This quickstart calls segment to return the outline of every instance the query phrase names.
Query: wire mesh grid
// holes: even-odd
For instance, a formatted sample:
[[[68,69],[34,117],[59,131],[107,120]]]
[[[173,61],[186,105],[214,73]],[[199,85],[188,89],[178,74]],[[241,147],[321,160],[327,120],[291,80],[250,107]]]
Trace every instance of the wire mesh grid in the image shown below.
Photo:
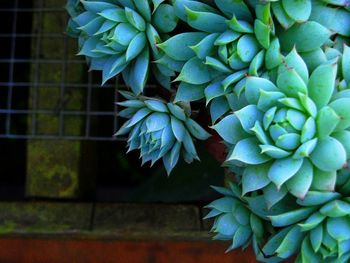
[[[113,136],[119,125],[117,114],[118,109],[114,102],[118,100],[117,89],[124,89],[123,83],[117,78],[101,87],[100,73],[89,72],[84,59],[76,56],[77,51],[77,41],[64,34],[65,27],[68,17],[64,8],[65,0],[35,0],[31,1],[13,0],[10,5],[3,7],[0,3],[0,16],[7,17],[8,27],[0,27],[0,39],[5,48],[0,57],[0,68],[1,72],[0,87],[0,138],[29,139],[107,140],[122,140]]]

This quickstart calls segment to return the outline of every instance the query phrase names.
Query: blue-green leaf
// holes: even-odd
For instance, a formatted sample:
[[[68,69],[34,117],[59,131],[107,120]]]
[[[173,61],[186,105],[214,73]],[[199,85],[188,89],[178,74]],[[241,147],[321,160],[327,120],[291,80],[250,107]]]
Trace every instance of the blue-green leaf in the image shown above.
[[[222,119],[222,120],[215,125],[213,127],[214,130],[222,137],[224,141],[231,144],[235,144],[239,141],[247,137],[247,135],[242,128],[240,123],[239,120],[236,115],[232,114],[231,114]]]
[[[205,33],[197,32],[186,32],[188,33],[183,33],[176,35],[172,37],[166,41],[160,44],[158,44],[158,47],[164,51],[167,55],[173,59],[182,61],[186,61],[190,59],[195,56],[195,55],[194,51],[190,48],[190,46],[194,46],[200,42],[206,35]]]
[[[203,84],[209,82],[212,78],[209,70],[207,65],[204,64],[199,58],[195,57],[193,57],[187,62],[185,64],[180,74],[176,79],[175,81],[183,81],[192,84],[198,85]]]
[[[276,160],[272,165],[269,171],[268,176],[271,181],[274,182],[277,187],[280,188],[284,182],[285,182],[297,173],[301,167],[303,163],[303,159],[297,159],[288,158],[284,159]]]
[[[254,138],[248,138],[240,141],[235,145],[234,149],[230,155],[228,157],[227,161],[231,161],[235,160],[240,161],[247,164],[253,164],[253,165],[265,163],[271,159],[271,158],[261,153],[259,146],[259,142]]]

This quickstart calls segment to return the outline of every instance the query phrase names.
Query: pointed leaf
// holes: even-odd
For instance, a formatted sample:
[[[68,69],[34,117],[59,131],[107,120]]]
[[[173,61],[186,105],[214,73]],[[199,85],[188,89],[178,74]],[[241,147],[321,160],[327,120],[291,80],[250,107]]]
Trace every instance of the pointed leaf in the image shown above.
[[[320,109],[328,104],[333,93],[335,86],[335,81],[337,73],[337,64],[323,64],[315,69],[312,73],[308,85],[308,89],[310,98],[314,101],[318,109]]]
[[[260,153],[260,149],[258,145],[258,141],[254,138],[248,138],[240,141],[236,144],[234,149],[232,153],[228,157],[227,161],[235,160],[240,161],[247,164],[259,164],[266,163],[269,159],[270,161],[270,157]]]
[[[271,181],[274,182],[277,187],[280,188],[284,182],[285,182],[297,173],[301,167],[303,163],[303,159],[297,159],[288,158],[284,159],[276,160],[272,165],[269,171],[268,176]]]

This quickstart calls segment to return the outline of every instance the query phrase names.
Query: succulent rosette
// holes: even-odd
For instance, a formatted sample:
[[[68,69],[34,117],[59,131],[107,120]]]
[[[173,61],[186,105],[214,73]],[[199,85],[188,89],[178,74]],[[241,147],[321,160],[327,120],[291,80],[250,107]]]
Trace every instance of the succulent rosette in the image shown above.
[[[251,244],[256,248],[262,243],[264,235],[265,229],[262,219],[252,212],[249,207],[247,202],[241,196],[240,191],[234,184],[230,184],[229,188],[217,187],[213,187],[213,189],[225,196],[214,201],[205,207],[211,210],[204,218],[205,219],[215,218],[211,231],[215,233],[214,239],[232,241],[231,245],[227,251],[230,251],[237,248],[242,247],[244,248]]]
[[[159,99],[143,97],[135,97],[132,93],[124,92],[120,93],[127,99],[123,102],[117,103],[121,106],[126,107],[123,111],[119,112],[119,116],[124,117],[128,119],[116,134],[116,136],[124,135],[129,133],[128,140],[128,151],[139,149],[143,164],[150,161],[152,166],[157,160],[162,159],[168,174],[172,171],[179,159],[181,152],[186,162],[190,163],[195,159],[199,160],[193,141],[192,136],[199,140],[206,140],[210,136],[199,124],[189,117],[189,113],[185,108],[173,103],[167,103]]]
[[[197,31],[179,34],[158,45],[172,61],[185,61],[175,81],[181,81],[176,94],[176,101],[192,101],[206,97],[207,103],[211,103],[211,114],[213,122],[239,103],[237,94],[233,90],[239,91],[244,86],[244,78],[247,74],[254,75],[260,75],[268,69],[272,69],[280,64],[282,59],[279,49],[279,41],[274,36],[274,28],[270,11],[270,4],[260,4],[255,7],[256,17],[243,1],[225,1],[217,0],[213,6],[198,1],[186,0],[175,0],[174,6],[177,16]],[[173,69],[168,60],[159,62]]]
[[[261,189],[266,186],[271,188],[270,181],[282,192],[288,192],[299,198],[304,198],[309,189],[316,190],[333,191],[336,183],[337,171],[343,168],[346,164],[350,157],[350,130],[350,98],[340,93],[336,93],[337,59],[330,61],[319,66],[309,75],[307,67],[297,52],[293,49],[286,57],[284,64],[279,67],[276,85],[267,79],[256,77],[248,77],[244,94],[248,105],[221,120],[214,128],[226,142],[232,145],[232,149],[227,159],[227,165],[246,166],[242,180],[243,193]],[[250,182],[254,182],[253,186]]]
[[[80,49],[79,55],[83,55],[87,57],[91,70],[103,70],[103,83],[120,73],[123,73],[123,78],[127,85],[132,89],[135,94],[141,93],[147,80],[152,56],[156,59],[160,56],[159,51],[155,45],[161,41],[162,34],[172,31],[177,26],[177,18],[171,5],[154,0],[103,0],[89,1],[81,0],[80,3],[76,1],[69,1],[67,7],[72,17],[69,25],[68,32],[78,37]],[[161,73],[162,67],[159,65],[152,68],[155,75],[161,83],[168,87],[170,79],[166,79]]]
[[[282,228],[267,241],[261,251],[266,255],[272,255],[283,260],[295,254],[299,254],[296,261],[305,263],[314,262],[348,262],[350,255],[350,207],[349,198],[341,196],[341,194],[336,192],[326,192],[310,191],[306,196],[304,200],[298,200],[298,207],[282,213],[272,215],[268,217],[274,227]]]

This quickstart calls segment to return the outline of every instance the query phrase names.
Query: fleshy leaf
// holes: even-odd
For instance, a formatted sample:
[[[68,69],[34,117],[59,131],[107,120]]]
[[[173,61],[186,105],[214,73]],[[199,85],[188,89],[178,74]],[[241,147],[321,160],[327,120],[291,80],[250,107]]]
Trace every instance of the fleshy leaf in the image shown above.
[[[190,84],[198,85],[206,83],[210,81],[211,79],[210,73],[207,66],[198,58],[194,57],[187,62],[186,62],[180,74],[176,79],[175,81],[183,81]]]
[[[229,156],[227,160],[228,161],[236,160],[248,164],[253,164],[253,165],[265,163],[269,160],[270,160],[270,157],[260,153],[260,149],[258,145],[260,143],[254,138],[248,138],[240,141],[236,144],[233,151]]]
[[[340,142],[335,139],[331,137],[327,137],[318,141],[317,145],[310,157],[312,162],[316,166],[321,170],[330,172],[335,171],[342,168],[346,161],[346,152],[344,148]]]
[[[282,227],[294,224],[308,217],[311,213],[315,211],[316,208],[312,207],[304,207],[306,208],[301,208],[294,210],[286,212],[282,214],[270,216],[268,217],[271,221],[272,225],[276,227]]]
[[[191,48],[189,47],[195,45],[203,39],[206,35],[205,33],[197,32],[187,32],[189,33],[184,33],[176,35],[164,42],[160,44],[158,44],[158,47],[164,51],[167,55],[173,59],[182,61],[186,61],[195,56],[195,54]]]
[[[246,132],[242,129],[240,122],[236,115],[232,114],[231,114],[222,119],[222,120],[215,125],[213,127],[214,130],[227,142],[231,144],[235,144],[239,141],[247,137],[247,136]]]
[[[309,0],[282,0],[282,5],[285,11],[289,17],[298,22],[302,22],[307,21],[311,13],[312,7],[311,1]]]
[[[277,187],[280,188],[284,182],[285,182],[297,173],[301,167],[303,163],[303,159],[297,159],[288,158],[284,159],[276,160],[272,165],[269,171],[268,176],[271,181],[274,182]]]
[[[295,25],[280,34],[280,40],[281,46],[283,50],[292,50],[295,44],[297,50],[300,52],[306,52],[314,50],[320,47],[328,40],[331,35],[331,31],[330,31],[319,23],[313,21],[309,21],[304,23]]]
[[[314,101],[318,109],[320,109],[328,104],[333,93],[335,86],[335,81],[337,73],[337,64],[323,64],[315,69],[312,73],[308,85],[308,89],[310,98]]]
[[[246,132],[251,134],[252,132],[251,130],[254,126],[256,121],[262,121],[263,117],[263,115],[261,111],[254,105],[249,105],[240,110],[235,112],[235,114],[239,120],[242,126],[242,127]]]
[[[270,167],[270,164],[260,164],[262,165],[252,166],[248,166],[244,171],[242,178],[242,194],[244,195],[249,192],[261,189],[262,188],[269,184],[270,182],[269,178],[267,176],[268,171]]]
[[[312,182],[313,176],[313,167],[311,163],[306,159],[304,159],[303,164],[297,173],[290,178],[286,183],[286,186],[289,192],[300,199],[304,199],[308,192]]]

